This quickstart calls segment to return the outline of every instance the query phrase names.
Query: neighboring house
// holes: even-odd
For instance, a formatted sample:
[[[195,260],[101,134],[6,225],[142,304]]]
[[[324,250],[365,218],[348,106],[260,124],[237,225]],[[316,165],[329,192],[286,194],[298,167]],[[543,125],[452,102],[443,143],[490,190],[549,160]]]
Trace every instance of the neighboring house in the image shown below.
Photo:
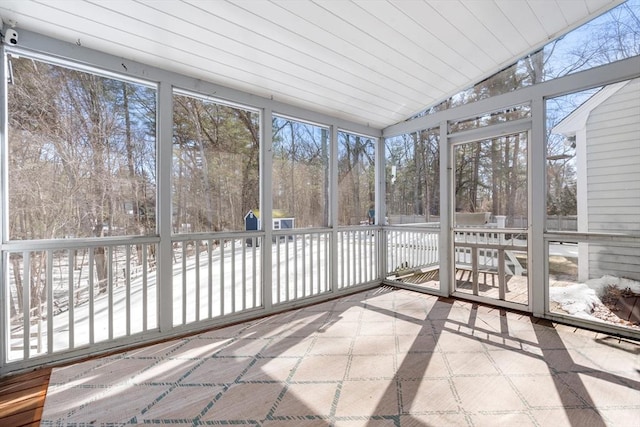
[[[552,133],[575,137],[576,149],[578,227],[578,232],[600,233],[614,233],[640,235],[640,78],[604,87],[552,129]],[[616,244],[579,243],[579,253],[578,280],[583,281],[608,274],[640,281],[640,248]]]

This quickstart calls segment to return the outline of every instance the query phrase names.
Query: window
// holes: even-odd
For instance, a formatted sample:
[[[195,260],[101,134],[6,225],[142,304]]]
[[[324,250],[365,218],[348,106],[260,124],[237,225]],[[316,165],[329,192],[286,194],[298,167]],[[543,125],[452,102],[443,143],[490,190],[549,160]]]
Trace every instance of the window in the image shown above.
[[[546,225],[548,236],[549,306],[551,312],[637,329],[640,320],[632,309],[635,296],[640,293],[640,268],[638,261],[640,242],[640,147],[638,139],[640,128],[640,78],[547,100],[547,217]],[[578,233],[563,233],[571,230]]]
[[[329,152],[329,133],[328,128],[297,121],[287,118],[275,116],[272,123],[273,129],[273,177],[272,192],[274,212],[274,217],[294,218],[295,228],[316,227],[324,227],[328,226]]]
[[[156,233],[156,144],[155,136],[156,110],[156,89],[148,85],[110,78],[21,56],[10,58],[13,74],[12,84],[8,85],[8,150],[9,240],[101,237],[105,236],[148,235]]]
[[[259,116],[257,112],[228,105],[191,94],[174,93],[173,175],[173,224],[175,233],[230,231],[244,230],[244,217],[249,211],[259,208]]]
[[[389,224],[422,223],[439,222],[440,203],[439,190],[440,181],[439,130],[436,128],[390,138],[385,141],[386,161],[386,199],[387,215]]]
[[[338,225],[353,225],[374,223],[376,214],[374,209],[375,199],[375,139],[363,136],[351,134],[344,132],[338,132],[338,189],[339,193],[338,214]]]

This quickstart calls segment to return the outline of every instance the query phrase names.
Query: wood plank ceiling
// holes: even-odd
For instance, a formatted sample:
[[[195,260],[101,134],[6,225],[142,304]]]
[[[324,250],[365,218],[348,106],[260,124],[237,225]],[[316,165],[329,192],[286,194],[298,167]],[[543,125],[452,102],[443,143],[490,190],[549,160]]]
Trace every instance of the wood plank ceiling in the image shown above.
[[[0,15],[5,21],[14,20],[17,29],[24,29],[247,92],[381,129],[400,121],[494,73],[515,60],[618,4],[621,0],[274,0],[183,0],[179,1],[137,0],[0,0]]]

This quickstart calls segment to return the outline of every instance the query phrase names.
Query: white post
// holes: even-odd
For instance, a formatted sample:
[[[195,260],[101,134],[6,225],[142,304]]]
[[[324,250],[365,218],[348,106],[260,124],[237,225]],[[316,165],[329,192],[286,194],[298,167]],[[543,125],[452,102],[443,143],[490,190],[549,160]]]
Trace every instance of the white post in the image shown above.
[[[261,131],[260,155],[261,159],[260,166],[260,222],[265,235],[262,247],[262,289],[263,305],[267,313],[272,309],[272,236],[273,226],[272,211],[273,207],[272,200],[272,167],[273,163],[272,152],[272,112],[271,108],[264,108],[261,116],[260,133]]]
[[[156,277],[158,293],[157,297],[158,325],[161,332],[165,333],[173,328],[174,305],[173,298],[173,266],[171,262],[173,256],[172,239],[171,173],[172,159],[173,118],[173,92],[171,83],[167,81],[161,81],[158,88],[158,113],[157,162],[158,190],[157,215],[158,221],[157,225],[160,242],[158,246],[158,259],[162,261],[157,263],[158,273]]]
[[[440,224],[439,247],[439,271],[440,287],[439,291],[441,295],[448,296],[455,290],[454,281],[455,281],[453,253],[453,241],[452,237],[453,227],[452,219],[453,201],[452,171],[453,166],[451,163],[451,148],[448,140],[447,121],[442,121],[440,124],[440,135],[439,139],[440,157]]]
[[[530,293],[529,306],[534,315],[541,317],[547,312],[548,280],[548,248],[545,244],[544,238],[546,214],[546,157],[545,120],[546,114],[544,100],[541,96],[536,96],[532,101],[532,128],[529,132],[529,139],[528,143],[529,151],[528,186],[529,195],[528,208],[529,215],[528,234],[528,258],[527,273]]]

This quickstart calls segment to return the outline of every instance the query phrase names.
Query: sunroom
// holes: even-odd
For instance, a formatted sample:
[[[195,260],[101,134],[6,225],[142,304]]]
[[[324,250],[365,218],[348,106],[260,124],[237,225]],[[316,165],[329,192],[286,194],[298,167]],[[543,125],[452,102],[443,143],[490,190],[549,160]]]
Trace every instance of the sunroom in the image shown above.
[[[0,376],[83,359],[310,306],[363,291],[389,287],[521,312],[543,319],[632,339],[640,338],[640,7],[639,1],[382,1],[46,2],[0,1],[3,41],[1,147],[1,317]],[[259,227],[247,227],[247,216],[259,211]]]

